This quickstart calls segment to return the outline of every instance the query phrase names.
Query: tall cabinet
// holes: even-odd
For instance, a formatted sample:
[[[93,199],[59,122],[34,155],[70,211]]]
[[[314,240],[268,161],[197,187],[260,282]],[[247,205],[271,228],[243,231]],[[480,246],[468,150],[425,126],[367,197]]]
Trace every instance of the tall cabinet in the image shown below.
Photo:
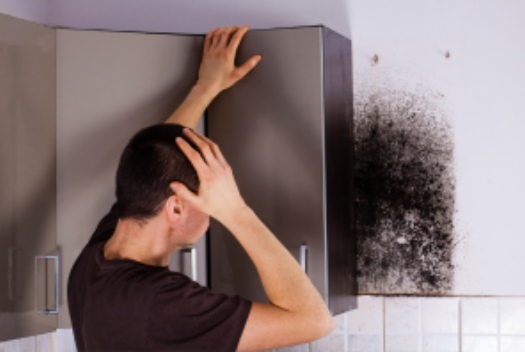
[[[71,327],[67,301],[67,280],[71,268],[98,223],[115,201],[115,176],[119,158],[129,139],[142,127],[164,122],[186,97],[198,77],[205,35],[167,34],[53,28],[6,16],[0,16],[0,192],[0,341]],[[253,54],[262,54],[262,62],[235,86],[217,95],[196,129],[216,140],[232,165],[243,196],[302,265],[335,314],[355,308],[354,239],[351,200],[351,100],[350,41],[322,26],[249,31],[240,43],[236,65],[242,64]],[[214,292],[243,295],[258,302],[267,300],[253,264],[234,237],[213,221],[209,231],[196,245],[172,253],[169,269],[183,272]]]

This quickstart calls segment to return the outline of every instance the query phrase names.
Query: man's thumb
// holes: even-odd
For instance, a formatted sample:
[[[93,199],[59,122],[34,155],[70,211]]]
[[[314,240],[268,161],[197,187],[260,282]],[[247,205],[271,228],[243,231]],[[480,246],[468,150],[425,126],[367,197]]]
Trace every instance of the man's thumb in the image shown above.
[[[191,202],[191,203],[195,203],[197,199],[197,196],[190,191],[185,185],[179,182],[172,182],[170,185],[173,191],[180,197],[185,200],[187,200]]]
[[[240,78],[241,79],[251,70],[256,66],[261,59],[261,55],[257,55],[255,56],[254,56],[248,60],[241,66],[237,68]]]

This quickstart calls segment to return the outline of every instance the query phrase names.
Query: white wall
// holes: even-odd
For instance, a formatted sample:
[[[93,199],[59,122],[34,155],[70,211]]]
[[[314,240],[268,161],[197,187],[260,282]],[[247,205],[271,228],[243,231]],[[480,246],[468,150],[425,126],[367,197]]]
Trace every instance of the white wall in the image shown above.
[[[455,162],[457,182],[457,207],[456,222],[458,226],[459,243],[456,251],[456,277],[454,293],[466,295],[525,295],[525,281],[519,279],[525,266],[525,256],[521,255],[525,242],[525,231],[522,225],[525,191],[525,162],[525,140],[521,137],[525,129],[525,70],[525,41],[521,38],[525,30],[525,2],[516,0],[494,1],[464,1],[436,0],[429,1],[401,0],[393,1],[371,0],[352,0],[350,4],[349,22],[353,33],[354,54],[355,90],[358,91],[366,78],[401,86],[419,84],[437,89],[443,93],[450,111],[455,137]],[[373,67],[368,59],[376,53],[380,57],[378,64]],[[443,57],[446,51],[450,52],[450,59]]]

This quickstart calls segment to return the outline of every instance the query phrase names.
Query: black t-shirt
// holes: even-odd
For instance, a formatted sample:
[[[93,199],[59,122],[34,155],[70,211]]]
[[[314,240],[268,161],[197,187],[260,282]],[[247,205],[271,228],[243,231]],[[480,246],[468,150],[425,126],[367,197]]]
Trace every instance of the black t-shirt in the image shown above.
[[[103,255],[103,245],[113,235],[118,219],[116,202],[108,214],[100,221],[88,244],[84,248],[75,262],[69,275],[67,287],[68,303],[76,345],[79,351],[133,351],[137,350],[160,351],[235,351],[237,347],[251,308],[251,301],[237,295],[216,294],[182,273],[170,271],[168,267],[152,266],[129,259],[105,259]]]

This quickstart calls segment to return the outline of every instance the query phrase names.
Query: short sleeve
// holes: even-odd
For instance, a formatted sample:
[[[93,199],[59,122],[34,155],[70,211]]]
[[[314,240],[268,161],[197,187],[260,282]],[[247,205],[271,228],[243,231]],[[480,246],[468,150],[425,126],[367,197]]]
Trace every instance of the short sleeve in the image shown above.
[[[169,278],[157,293],[150,311],[148,330],[149,348],[154,349],[162,349],[192,351],[236,351],[239,342],[252,306],[252,302],[238,295],[230,296],[223,294],[212,293],[209,289],[181,273],[171,272]]]
[[[115,231],[116,226],[118,222],[118,207],[117,202],[114,202],[108,213],[100,220],[96,228],[89,241],[88,245],[97,242],[109,239]]]

